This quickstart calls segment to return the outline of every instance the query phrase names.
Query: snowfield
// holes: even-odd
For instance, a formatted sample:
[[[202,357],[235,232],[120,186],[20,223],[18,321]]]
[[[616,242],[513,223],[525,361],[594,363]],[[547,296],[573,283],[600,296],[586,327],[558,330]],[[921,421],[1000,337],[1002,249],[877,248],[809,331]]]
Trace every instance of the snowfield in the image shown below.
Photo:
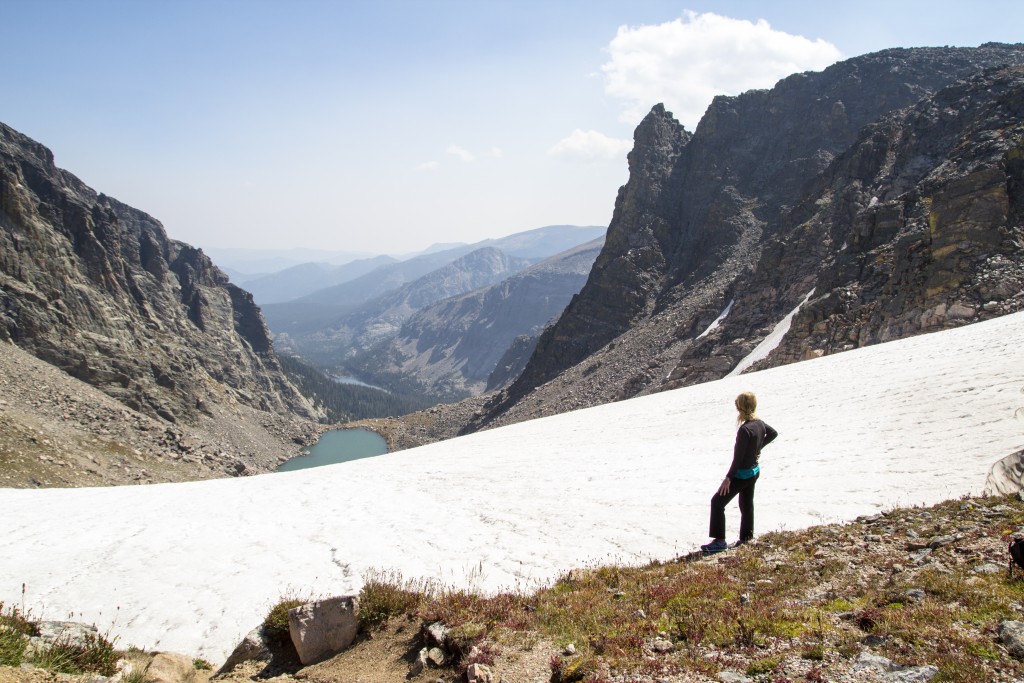
[[[1024,313],[974,325],[502,428],[402,452],[322,468],[238,479],[97,489],[0,490],[0,601],[29,608],[35,617],[92,622],[120,637],[119,645],[180,652],[220,662],[283,594],[323,596],[356,592],[367,569],[399,569],[405,577],[427,576],[485,590],[530,589],[582,564],[669,559],[707,541],[708,502],[729,465],[735,430],[733,397],[748,388],[759,394],[761,415],[781,436],[764,450],[757,496],[757,533],[843,520],[899,505],[927,504],[982,491],[991,465],[1024,446]],[[738,532],[736,502],[726,512],[731,536]]]

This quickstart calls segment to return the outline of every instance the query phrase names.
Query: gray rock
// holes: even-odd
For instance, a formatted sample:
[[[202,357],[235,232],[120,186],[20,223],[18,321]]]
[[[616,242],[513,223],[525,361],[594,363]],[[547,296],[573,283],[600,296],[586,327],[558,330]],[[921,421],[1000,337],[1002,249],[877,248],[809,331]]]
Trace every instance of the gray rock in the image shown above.
[[[145,676],[146,683],[191,683],[198,680],[197,672],[194,666],[192,657],[173,653],[158,653],[146,669]]]
[[[998,627],[998,633],[1000,640],[1004,645],[1012,656],[1022,659],[1024,659],[1024,622],[1013,620],[1003,620]]]
[[[930,665],[916,667],[906,667],[896,671],[884,675],[883,679],[888,683],[925,683],[938,674],[938,668]]]
[[[741,673],[734,671],[722,671],[718,674],[718,678],[721,683],[749,683],[751,679]]]
[[[954,535],[946,535],[944,536],[934,537],[928,540],[928,547],[932,549],[937,549],[951,545],[960,539],[959,537]]]
[[[888,658],[866,651],[862,651],[856,659],[853,667],[855,671],[868,669],[883,672],[889,672],[898,670],[901,667]]]
[[[672,642],[664,638],[659,637],[648,642],[648,647],[654,652],[661,654],[672,652],[675,648]]]
[[[465,673],[467,683],[493,683],[493,674],[488,666],[480,663],[475,663],[468,666]]]
[[[911,601],[915,602],[919,602],[925,599],[927,593],[922,589],[911,589],[906,591],[904,595]]]
[[[914,563],[919,565],[924,563],[931,555],[931,549],[927,548],[918,551],[910,554],[910,560]]]
[[[415,677],[421,674],[427,665],[428,648],[422,648],[419,652],[416,659],[413,662],[410,667],[409,677]]]
[[[1007,495],[1014,494],[1021,495],[1024,484],[1024,448],[1002,458],[994,463],[990,468],[983,491],[987,495]]]
[[[308,665],[320,661],[340,652],[352,644],[358,630],[358,596],[340,596],[312,602],[289,610],[289,629],[292,641],[303,665]]]
[[[231,672],[237,666],[246,661],[270,661],[272,654],[264,634],[263,627],[261,626],[249,632],[235,648],[221,667],[214,674],[219,675]]]
[[[450,629],[441,622],[434,622],[426,627],[424,633],[428,645],[441,647],[445,647],[447,639]]]
[[[938,669],[933,666],[909,667],[900,665],[887,658],[866,651],[859,654],[853,668],[856,671],[873,670],[881,673],[880,680],[890,683],[924,683],[930,680],[938,673]]]
[[[445,665],[447,658],[444,650],[439,647],[433,647],[428,649],[427,654],[427,662],[432,665],[437,667],[441,667]]]
[[[1002,572],[1004,568],[991,563],[987,563],[976,566],[972,570],[974,573],[982,575],[994,575]]]
[[[30,646],[37,649],[41,647],[48,647],[59,641],[75,645],[88,645],[88,639],[97,637],[99,633],[95,626],[69,621],[43,621],[36,624],[40,635],[30,638]]]

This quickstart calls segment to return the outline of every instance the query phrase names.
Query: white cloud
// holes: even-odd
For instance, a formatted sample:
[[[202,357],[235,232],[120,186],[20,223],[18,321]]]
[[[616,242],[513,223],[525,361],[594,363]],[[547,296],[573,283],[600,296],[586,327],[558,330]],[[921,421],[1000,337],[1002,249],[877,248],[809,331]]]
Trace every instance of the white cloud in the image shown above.
[[[616,159],[623,160],[632,146],[632,140],[611,138],[595,130],[584,131],[576,128],[570,135],[560,141],[548,150],[548,155],[566,160],[588,163],[593,163]]]
[[[796,72],[822,69],[841,58],[839,48],[821,39],[815,40],[775,30],[763,19],[755,23],[708,13],[687,12],[683,18],[657,25],[621,26],[608,48],[611,57],[602,67],[606,80],[606,93],[626,104],[621,119],[636,124],[656,102],[663,102],[688,129],[693,130],[715,95],[735,95],[750,89],[771,87],[781,78]]]
[[[503,150],[498,147],[492,147],[490,154],[492,158],[503,158]]]
[[[450,144],[446,149],[445,152],[458,158],[464,162],[470,162],[474,161],[476,157],[466,149],[454,144]]]
[[[428,161],[421,163],[415,167],[415,171],[424,172],[436,170],[440,165],[440,163],[436,161]]]

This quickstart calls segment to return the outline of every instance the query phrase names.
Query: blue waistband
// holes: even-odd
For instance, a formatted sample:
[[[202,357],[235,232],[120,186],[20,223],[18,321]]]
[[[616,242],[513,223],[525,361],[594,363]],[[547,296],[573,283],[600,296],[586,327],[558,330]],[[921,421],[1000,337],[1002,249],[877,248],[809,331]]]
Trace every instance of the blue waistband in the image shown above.
[[[753,468],[741,470],[737,470],[734,475],[735,478],[740,479],[749,479],[754,477],[758,475],[760,471],[759,465],[755,465]]]

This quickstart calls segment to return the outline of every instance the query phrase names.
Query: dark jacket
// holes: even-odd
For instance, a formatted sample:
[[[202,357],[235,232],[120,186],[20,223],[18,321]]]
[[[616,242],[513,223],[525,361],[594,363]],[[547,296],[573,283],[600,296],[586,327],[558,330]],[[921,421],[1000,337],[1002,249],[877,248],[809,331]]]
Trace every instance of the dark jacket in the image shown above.
[[[734,457],[727,476],[731,479],[735,477],[737,471],[753,469],[758,463],[758,458],[763,447],[773,441],[779,433],[760,419],[745,421],[738,429],[734,451]]]

